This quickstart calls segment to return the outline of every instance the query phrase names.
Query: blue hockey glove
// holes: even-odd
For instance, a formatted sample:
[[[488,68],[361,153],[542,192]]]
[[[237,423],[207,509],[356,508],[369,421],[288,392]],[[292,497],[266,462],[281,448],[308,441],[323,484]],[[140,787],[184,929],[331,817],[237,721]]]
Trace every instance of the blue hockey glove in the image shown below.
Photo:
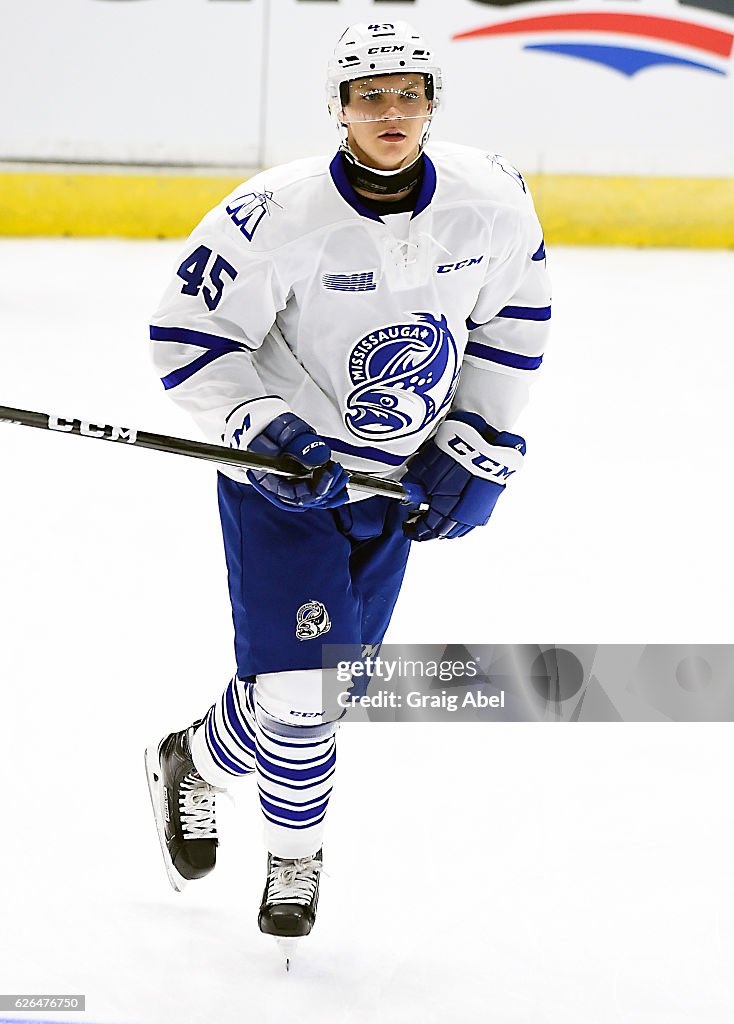
[[[498,432],[476,414],[457,411],[448,415],[434,437],[425,444],[408,463],[408,471],[402,482],[420,484],[427,492],[429,508],[416,519],[408,521],[404,528],[406,535],[417,541],[458,537],[487,522],[508,480],[521,467],[526,448],[523,437],[506,432]]]
[[[247,476],[255,489],[275,505],[285,510],[301,512],[306,510],[332,508],[346,503],[349,499],[347,488],[348,477],[342,466],[331,460],[331,450],[328,444],[316,434],[312,427],[291,412],[279,415],[249,443],[249,451],[275,456],[288,455],[302,467],[316,470],[308,480],[293,480],[263,471],[248,470]]]

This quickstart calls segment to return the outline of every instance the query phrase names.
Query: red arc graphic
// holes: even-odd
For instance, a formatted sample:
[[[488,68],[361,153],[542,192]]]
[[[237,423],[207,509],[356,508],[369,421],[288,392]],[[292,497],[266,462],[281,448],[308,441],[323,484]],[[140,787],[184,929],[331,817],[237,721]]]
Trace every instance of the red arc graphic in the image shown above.
[[[711,53],[727,57],[731,55],[734,37],[732,33],[707,26],[659,16],[602,12],[568,12],[570,13],[545,15],[514,20],[486,26],[453,35],[456,40],[535,31],[580,31],[611,32],[643,36],[684,44]]]

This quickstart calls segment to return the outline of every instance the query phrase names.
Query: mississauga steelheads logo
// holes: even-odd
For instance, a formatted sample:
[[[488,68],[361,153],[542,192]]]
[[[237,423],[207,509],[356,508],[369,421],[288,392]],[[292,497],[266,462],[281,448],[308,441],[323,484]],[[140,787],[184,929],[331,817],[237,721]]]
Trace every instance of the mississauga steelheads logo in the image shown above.
[[[413,314],[415,321],[385,326],[362,338],[354,347],[349,357],[349,375],[355,388],[348,396],[344,422],[352,434],[365,440],[397,439],[419,432],[451,402],[458,382],[459,368],[457,347],[444,316],[437,317],[424,311]]]

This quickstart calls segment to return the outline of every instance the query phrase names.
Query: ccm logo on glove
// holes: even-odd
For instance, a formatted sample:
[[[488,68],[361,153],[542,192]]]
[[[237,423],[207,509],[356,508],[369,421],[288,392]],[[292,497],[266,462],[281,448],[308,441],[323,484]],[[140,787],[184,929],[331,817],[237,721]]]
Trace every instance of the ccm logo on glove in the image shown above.
[[[494,482],[503,485],[522,467],[525,450],[524,441],[517,435],[508,435],[504,432],[498,433],[493,444],[485,439],[480,432],[470,425],[452,420],[441,425],[434,439],[436,446],[454,459],[474,476],[490,479]],[[508,446],[508,441],[515,443],[512,447]]]
[[[301,454],[303,457],[313,450],[322,449],[324,453],[324,458],[328,459],[330,455],[330,450],[324,441],[319,439],[307,445],[302,449]]]

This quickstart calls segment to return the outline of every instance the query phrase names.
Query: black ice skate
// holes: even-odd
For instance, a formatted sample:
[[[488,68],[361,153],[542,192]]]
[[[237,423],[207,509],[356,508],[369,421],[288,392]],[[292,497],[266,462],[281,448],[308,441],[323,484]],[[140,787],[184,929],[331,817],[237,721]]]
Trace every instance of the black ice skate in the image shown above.
[[[176,891],[182,891],[188,881],[204,877],[215,867],[218,841],[215,818],[215,793],[220,791],[203,780],[194,767],[190,751],[190,740],[195,729],[201,723],[197,722],[185,730],[171,734],[156,744],[149,746],[145,752],[146,773],[160,843],[169,880]]]
[[[286,959],[286,969],[289,969],[290,961],[299,939],[309,934],[315,922],[319,891],[320,874],[322,870],[322,849],[312,856],[298,859],[284,859],[269,853],[267,878],[259,913],[259,927],[261,932],[274,936]]]

